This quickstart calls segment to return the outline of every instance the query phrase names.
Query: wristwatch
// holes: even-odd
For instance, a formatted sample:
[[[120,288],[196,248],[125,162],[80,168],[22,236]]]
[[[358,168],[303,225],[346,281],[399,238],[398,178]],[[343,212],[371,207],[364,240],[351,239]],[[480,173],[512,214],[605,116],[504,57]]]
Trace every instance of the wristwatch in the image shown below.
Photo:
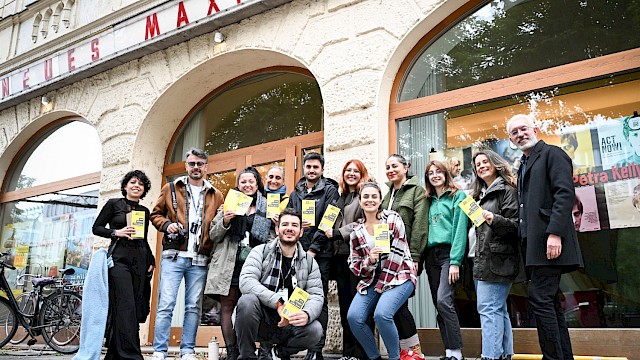
[[[115,229],[111,231],[111,237],[112,239],[116,239],[117,238],[116,231]]]

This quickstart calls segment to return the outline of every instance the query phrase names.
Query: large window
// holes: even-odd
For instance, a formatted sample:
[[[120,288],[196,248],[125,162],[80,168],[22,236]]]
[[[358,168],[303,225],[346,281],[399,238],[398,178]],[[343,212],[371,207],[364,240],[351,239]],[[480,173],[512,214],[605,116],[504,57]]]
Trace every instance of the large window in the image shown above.
[[[323,123],[323,115],[322,100],[319,87],[315,79],[305,74],[279,71],[262,73],[244,78],[230,85],[209,99],[189,118],[179,134],[172,148],[170,163],[183,161],[184,153],[191,147],[198,147],[204,149],[211,155],[244,148],[256,145],[321,131]]]
[[[492,148],[518,169],[521,152],[511,145],[504,124],[512,116],[519,113],[532,114],[538,119],[541,139],[565,150],[574,161],[573,180],[579,202],[574,207],[574,220],[585,264],[584,270],[563,275],[561,286],[565,299],[563,307],[570,327],[640,327],[640,278],[634,265],[640,246],[637,237],[640,225],[640,139],[640,64],[622,60],[621,52],[639,53],[640,1],[517,1],[491,1],[474,9],[438,36],[423,40],[414,58],[406,60],[396,80],[396,90],[390,108],[392,133],[395,137],[397,151],[410,157],[416,173],[423,179],[425,166],[429,160],[455,157],[461,160],[462,171],[456,182],[466,190],[472,181],[471,156],[476,149]],[[514,326],[533,326],[532,319],[526,308],[526,288],[522,284],[512,287],[510,306]],[[473,287],[461,287],[457,295],[463,326],[480,326],[475,310]],[[418,326],[435,326],[434,322],[422,323]],[[605,72],[602,65],[612,65]],[[418,301],[427,294],[416,295]]]
[[[17,271],[8,271],[7,275],[14,292],[22,291],[21,284],[29,285],[29,281],[18,279],[21,274],[48,275],[58,275],[58,270],[72,266],[76,271],[76,278],[79,284],[87,271],[93,248],[93,237],[91,229],[96,216],[101,159],[100,141],[94,128],[84,122],[74,121],[54,126],[41,132],[29,142],[19,155],[6,179],[0,211],[1,226],[0,251],[10,251],[9,261],[16,267]]]

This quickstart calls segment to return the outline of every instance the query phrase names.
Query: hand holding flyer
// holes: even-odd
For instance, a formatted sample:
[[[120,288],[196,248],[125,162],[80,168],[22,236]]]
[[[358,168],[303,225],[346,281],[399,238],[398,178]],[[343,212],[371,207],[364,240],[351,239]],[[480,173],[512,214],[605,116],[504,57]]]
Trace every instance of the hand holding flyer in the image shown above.
[[[389,224],[374,224],[374,238],[375,246],[383,249],[383,253],[390,253],[390,241]]]
[[[334,225],[337,218],[339,214],[340,210],[337,206],[329,205],[326,210],[320,223],[318,227],[319,230],[324,231],[333,228]]]
[[[483,210],[469,194],[463,201],[459,203],[459,206],[465,214],[469,217],[476,227],[480,226],[485,220],[483,216],[482,217]]]
[[[268,194],[267,195],[267,212],[266,217],[270,219],[274,218],[280,211],[280,194],[270,193]]]
[[[302,221],[308,221],[310,224],[310,226],[315,226],[315,200],[302,200]]]
[[[252,198],[237,190],[231,189],[228,193],[224,203],[224,211],[234,211],[236,215],[245,215],[250,207],[252,202]]]
[[[135,230],[135,233],[131,235],[131,239],[144,239],[145,221],[145,213],[142,211],[136,211],[134,210],[127,214],[127,220],[128,226],[132,226]]]
[[[298,287],[293,290],[292,295],[291,295],[285,305],[282,311],[282,317],[289,319],[290,316],[302,310],[306,302],[309,297],[309,293]]]

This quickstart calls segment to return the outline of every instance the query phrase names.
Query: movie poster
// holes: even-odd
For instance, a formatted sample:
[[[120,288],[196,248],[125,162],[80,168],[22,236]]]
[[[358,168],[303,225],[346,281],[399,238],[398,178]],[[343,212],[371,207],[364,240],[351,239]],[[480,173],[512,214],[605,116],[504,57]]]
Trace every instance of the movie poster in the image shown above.
[[[582,125],[578,126],[572,126],[562,133],[560,139],[560,146],[569,156],[572,160],[573,170],[574,174],[587,172],[595,167],[596,163],[594,158],[591,134],[591,128],[587,125]]]
[[[601,164],[604,169],[610,169],[614,166],[624,161],[631,153],[623,132],[623,118],[619,119],[612,119],[598,124],[598,141],[601,159]]]
[[[598,207],[594,186],[586,186],[584,187],[579,187],[575,189],[576,197],[576,205],[573,209],[573,218],[576,231],[581,232],[595,231],[601,229]]]
[[[618,181],[604,184],[604,186],[609,217],[610,228],[614,229],[618,228],[635,227],[640,226],[640,210],[634,206],[634,193],[640,193],[640,178],[632,178],[626,180]]]

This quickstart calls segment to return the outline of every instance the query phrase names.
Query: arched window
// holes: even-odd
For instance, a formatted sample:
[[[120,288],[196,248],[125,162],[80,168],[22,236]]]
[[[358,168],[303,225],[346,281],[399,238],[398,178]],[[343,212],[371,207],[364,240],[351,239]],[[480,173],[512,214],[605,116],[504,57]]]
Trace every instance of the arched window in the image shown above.
[[[18,270],[8,272],[10,285],[18,292],[22,290],[20,283],[28,287],[30,282],[18,278],[21,274],[58,275],[57,270],[69,267],[76,268],[76,278],[80,282],[86,272],[93,249],[92,225],[96,215],[101,164],[101,143],[95,130],[91,125],[71,119],[56,123],[41,131],[27,142],[14,161],[5,179],[3,191],[0,195],[0,218],[2,222],[0,251],[10,251],[9,260]]]
[[[395,80],[390,107],[390,127],[392,149],[411,157],[416,172],[423,180],[426,163],[432,159],[458,158],[462,169],[455,181],[465,190],[473,180],[471,158],[474,150],[491,147],[518,169],[521,152],[510,145],[505,127],[507,119],[518,113],[532,114],[539,120],[540,138],[548,143],[561,146],[574,160],[573,181],[581,206],[574,219],[585,264],[585,271],[563,275],[561,288],[566,298],[566,318],[571,327],[625,327],[633,325],[640,307],[634,299],[640,290],[640,277],[634,269],[635,255],[640,249],[636,234],[640,225],[640,188],[640,140],[640,118],[635,119],[640,108],[640,24],[634,2],[556,1],[530,0],[473,2],[458,11],[421,40],[404,62]],[[526,290],[514,285],[511,297],[515,326],[531,326],[525,306]],[[463,294],[457,299],[462,312],[475,313],[471,294]],[[461,316],[463,327],[478,327],[479,323],[474,316]]]

